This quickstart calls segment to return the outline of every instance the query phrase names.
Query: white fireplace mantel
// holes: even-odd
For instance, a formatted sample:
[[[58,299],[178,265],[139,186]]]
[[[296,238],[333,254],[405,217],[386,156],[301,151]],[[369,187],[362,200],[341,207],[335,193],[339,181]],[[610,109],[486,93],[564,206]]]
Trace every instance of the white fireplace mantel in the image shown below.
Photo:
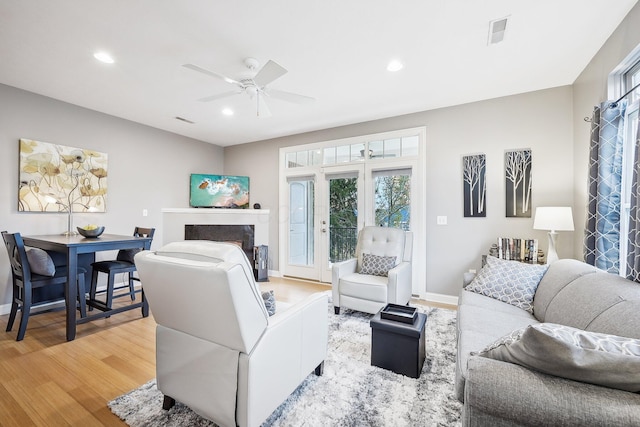
[[[254,245],[269,245],[269,210],[257,209],[228,209],[206,208],[162,208],[163,234],[163,245],[175,241],[181,241],[185,239],[185,225],[253,225],[255,234],[254,239]]]

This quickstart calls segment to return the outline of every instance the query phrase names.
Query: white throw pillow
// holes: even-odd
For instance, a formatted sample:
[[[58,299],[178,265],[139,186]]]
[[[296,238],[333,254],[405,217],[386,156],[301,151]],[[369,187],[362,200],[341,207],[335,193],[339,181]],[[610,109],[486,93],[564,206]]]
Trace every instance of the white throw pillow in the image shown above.
[[[485,265],[474,279],[465,289],[477,293],[502,301],[523,309],[533,314],[533,299],[541,278],[547,270],[548,265],[529,264],[516,261],[503,260],[492,256],[488,256]]]

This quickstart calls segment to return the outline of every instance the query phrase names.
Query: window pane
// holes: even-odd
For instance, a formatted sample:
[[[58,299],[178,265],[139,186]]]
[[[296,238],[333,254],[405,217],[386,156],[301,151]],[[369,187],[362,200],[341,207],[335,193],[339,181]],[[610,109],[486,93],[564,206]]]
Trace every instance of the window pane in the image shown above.
[[[340,163],[349,162],[350,160],[350,148],[349,144],[344,146],[340,146],[336,147],[337,156],[336,159],[336,163]]]
[[[336,148],[334,147],[324,148],[324,157],[323,164],[328,165],[335,164],[336,162]]]
[[[300,151],[296,153],[296,161],[298,165],[298,167],[303,167],[308,165],[308,152],[306,151]]]
[[[289,226],[289,263],[295,265],[313,265],[314,261],[314,223],[313,219],[314,193],[314,183],[312,179],[302,179],[289,182],[290,205]]]
[[[383,149],[383,141],[372,141],[368,143],[368,145],[370,158],[382,158],[384,154]]]
[[[329,259],[330,263],[346,260],[355,257],[355,249],[357,241],[357,218],[358,214],[357,205],[357,178],[331,178],[329,181],[329,251]]]
[[[396,138],[392,139],[384,140],[384,158],[395,157],[400,157],[401,149],[401,145],[400,138]]]
[[[286,156],[286,167],[289,168],[295,168],[296,166],[296,153],[287,153]]]
[[[418,146],[419,138],[416,134],[415,136],[405,137],[402,138],[402,156],[418,156]]]
[[[640,84],[640,69],[639,69],[634,73],[632,74],[631,81],[631,88],[627,89],[629,90],[639,84]],[[639,100],[640,98],[640,87],[639,87],[634,90],[634,91],[631,96],[631,102],[635,102]]]
[[[310,151],[310,165],[320,165],[322,160],[322,150],[317,149],[319,150],[314,150]]]
[[[365,147],[364,143],[360,143],[358,144],[352,144],[351,147],[351,161],[360,161],[364,160],[364,147]]]
[[[406,230],[410,230],[410,195],[411,179],[410,175],[394,174],[396,175],[379,175],[375,177],[374,185],[375,191],[375,209],[376,225],[386,227],[400,228]]]

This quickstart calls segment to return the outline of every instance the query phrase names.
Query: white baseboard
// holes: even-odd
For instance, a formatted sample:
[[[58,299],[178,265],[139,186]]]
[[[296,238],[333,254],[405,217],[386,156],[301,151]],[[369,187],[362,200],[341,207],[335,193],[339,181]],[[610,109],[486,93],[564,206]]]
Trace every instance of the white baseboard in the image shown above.
[[[421,296],[421,298],[430,301],[445,304],[453,305],[458,306],[458,297],[449,295],[434,293],[427,292]]]

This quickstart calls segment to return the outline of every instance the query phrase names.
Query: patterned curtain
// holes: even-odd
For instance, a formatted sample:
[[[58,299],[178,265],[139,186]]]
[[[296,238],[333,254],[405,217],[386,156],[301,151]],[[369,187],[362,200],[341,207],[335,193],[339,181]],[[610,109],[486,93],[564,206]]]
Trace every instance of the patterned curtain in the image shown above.
[[[618,274],[619,268],[620,221],[623,146],[624,116],[627,103],[625,99],[613,106],[611,101],[605,102],[595,107],[592,119],[588,186],[589,192],[587,217],[585,233],[584,258],[585,262],[603,270]]]
[[[627,278],[636,282],[640,281],[640,210],[638,206],[640,199],[640,124],[639,122],[635,142],[635,152],[633,168],[633,174],[631,190],[629,226],[629,241],[627,257]]]

